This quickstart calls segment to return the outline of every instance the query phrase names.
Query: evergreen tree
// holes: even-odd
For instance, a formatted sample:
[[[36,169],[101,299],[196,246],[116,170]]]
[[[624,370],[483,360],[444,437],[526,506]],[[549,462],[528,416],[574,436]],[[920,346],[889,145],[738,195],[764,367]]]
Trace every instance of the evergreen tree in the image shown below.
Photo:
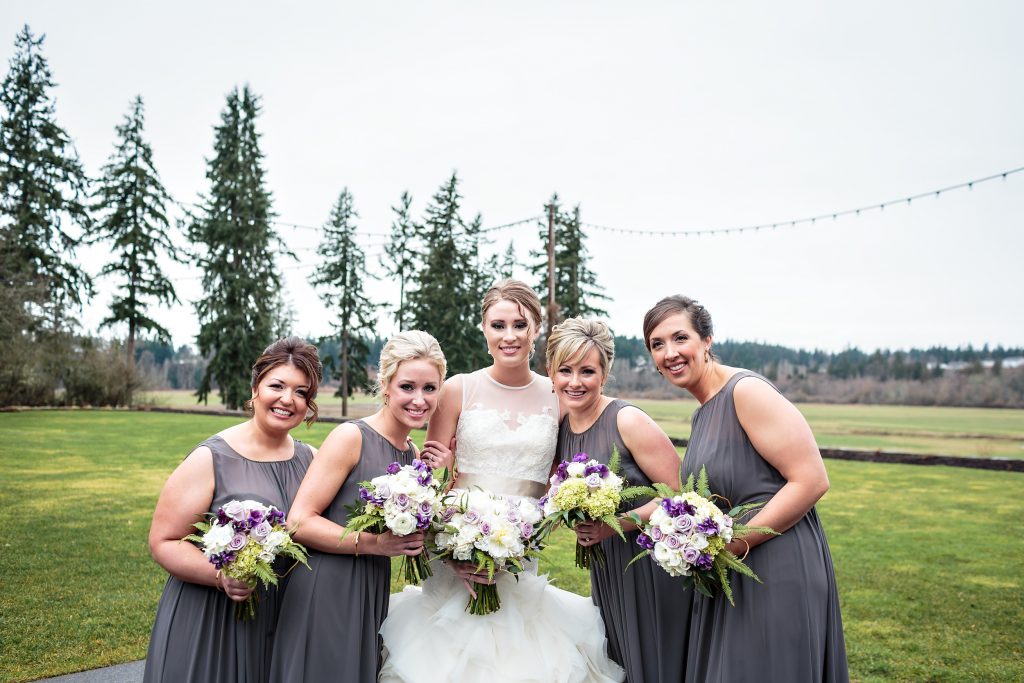
[[[598,302],[610,300],[597,283],[596,274],[589,268],[589,255],[587,250],[578,205],[571,213],[561,210],[558,197],[555,193],[545,208],[545,213],[554,212],[555,250],[555,297],[559,310],[559,320],[577,316],[588,317],[607,316],[607,312],[598,307]],[[546,302],[548,295],[548,226],[545,220],[539,228],[539,237],[544,248],[530,252],[530,256],[537,260],[529,270],[537,279],[537,290],[542,302]]]
[[[396,321],[400,331],[406,329],[407,313],[406,287],[416,275],[416,240],[418,229],[410,217],[411,195],[407,192],[403,192],[398,206],[391,209],[397,215],[391,226],[389,241],[384,250],[385,258],[380,258],[380,263],[387,274],[397,278],[399,286],[399,301],[396,310]]]
[[[69,136],[56,122],[54,101],[48,92],[55,86],[47,61],[41,52],[44,36],[34,37],[27,24],[17,36],[9,71],[0,88],[0,244],[5,253],[0,260],[0,285],[25,298],[21,303],[29,312],[33,328],[59,332],[74,323],[71,307],[81,307],[83,297],[92,294],[92,284],[88,274],[75,263],[75,251],[80,241],[80,233],[89,229],[89,218],[86,205],[87,179]]]
[[[457,174],[453,174],[433,197],[420,230],[425,252],[422,265],[414,279],[415,287],[409,296],[413,325],[434,335],[445,352],[450,374],[472,371],[487,362],[486,348],[479,331],[479,307],[483,292],[476,265],[479,225],[467,227],[459,215],[460,199]]]
[[[363,293],[363,281],[370,276],[366,269],[364,252],[355,241],[355,219],[358,215],[353,208],[352,197],[346,187],[341,193],[324,228],[323,237],[318,250],[322,262],[312,279],[313,284],[321,288],[321,300],[338,314],[334,326],[338,333],[339,348],[336,366],[333,357],[325,360],[325,365],[334,366],[334,376],[342,381],[336,395],[342,397],[342,415],[347,416],[347,401],[356,388],[367,389],[369,384],[366,363],[369,352],[367,339],[375,330],[374,314],[376,306]]]
[[[189,237],[200,249],[199,263],[203,270],[202,282],[204,295],[195,305],[200,326],[197,342],[201,354],[211,356],[197,390],[198,400],[206,402],[215,380],[223,403],[230,409],[240,408],[250,396],[250,366],[272,339],[276,321],[274,312],[281,281],[274,257],[284,247],[272,229],[272,196],[264,186],[263,156],[255,123],[260,111],[259,100],[246,86],[240,93],[237,88],[228,95],[219,126],[215,126],[214,156],[207,160],[207,177],[210,183],[209,195],[203,198],[201,208],[189,225]]]
[[[148,309],[151,301],[167,305],[178,301],[173,285],[163,271],[159,262],[162,253],[177,259],[179,251],[172,241],[166,207],[172,200],[161,183],[153,163],[151,146],[143,139],[144,117],[142,98],[137,95],[122,124],[115,128],[120,141],[102,172],[93,209],[103,213],[90,240],[108,242],[115,259],[104,266],[99,276],[113,276],[120,280],[119,292],[111,305],[111,314],[101,323],[103,327],[126,322],[128,326],[127,353],[129,378],[134,367],[136,338],[139,331],[152,331],[159,340],[169,342],[170,336],[166,329],[149,316]],[[131,386],[125,394],[131,402]]]
[[[510,240],[500,262],[497,267],[497,279],[510,279],[515,277],[515,271],[519,268],[520,264],[517,260],[513,242]]]

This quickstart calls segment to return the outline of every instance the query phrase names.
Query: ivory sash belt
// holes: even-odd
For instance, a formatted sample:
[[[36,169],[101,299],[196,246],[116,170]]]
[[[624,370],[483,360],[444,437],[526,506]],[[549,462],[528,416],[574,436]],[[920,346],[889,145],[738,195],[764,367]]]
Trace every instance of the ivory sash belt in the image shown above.
[[[478,473],[460,472],[455,487],[468,490],[478,488],[500,495],[513,495],[538,499],[546,493],[548,487],[543,483],[537,482],[532,480],[512,478]]]

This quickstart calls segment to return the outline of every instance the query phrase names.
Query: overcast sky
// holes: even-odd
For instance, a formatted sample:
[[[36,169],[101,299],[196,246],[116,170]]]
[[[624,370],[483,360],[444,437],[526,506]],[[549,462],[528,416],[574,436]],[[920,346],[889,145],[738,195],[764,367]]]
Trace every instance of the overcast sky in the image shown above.
[[[729,228],[828,213],[906,196],[1024,166],[1024,4],[1017,2],[697,2],[397,2],[373,3],[187,2],[163,3],[6,0],[0,7],[0,45],[6,60],[23,23],[47,37],[43,48],[56,81],[57,120],[71,134],[87,170],[94,175],[112,151],[115,129],[136,93],[145,98],[148,138],[163,182],[176,199],[189,203],[207,188],[204,173],[226,92],[247,82],[262,99],[261,133],[274,209],[282,222],[321,226],[343,186],[352,191],[362,233],[386,233],[402,190],[412,192],[416,216],[453,169],[460,174],[466,219],[480,212],[487,227],[537,215],[552,192],[581,209],[584,222],[625,229],[664,230]],[[611,297],[610,322],[619,334],[639,335],[643,312],[664,294],[683,293],[703,301],[714,317],[717,337],[830,349],[972,344],[1024,345],[1024,178],[1023,174],[853,217],[750,233],[695,238],[647,237],[589,229],[590,264]],[[327,334],[331,319],[306,281],[316,263],[317,231],[278,227],[301,261],[281,264],[299,335]],[[184,306],[154,312],[179,344],[193,342],[198,326],[189,303],[201,290],[194,266],[171,267]],[[495,252],[514,238],[520,259],[540,246],[534,225],[493,232]],[[86,326],[95,328],[111,299],[108,285],[84,313]],[[379,301],[395,302],[398,287],[382,281],[368,288]],[[375,264],[384,238],[367,235],[369,262]],[[81,255],[95,273],[105,255],[93,249]],[[386,315],[379,332],[395,331]]]

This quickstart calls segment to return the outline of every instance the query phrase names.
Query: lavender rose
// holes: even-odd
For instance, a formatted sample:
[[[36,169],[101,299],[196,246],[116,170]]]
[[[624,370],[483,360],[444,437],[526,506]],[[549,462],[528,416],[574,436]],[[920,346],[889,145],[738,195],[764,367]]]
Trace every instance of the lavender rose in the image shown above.
[[[247,545],[248,539],[247,535],[243,533],[235,533],[228,545],[229,550],[238,552]]]
[[[691,546],[688,545],[683,548],[682,555],[685,562],[690,565],[694,565],[698,560],[700,556],[700,552]]]
[[[245,508],[240,501],[232,500],[223,506],[222,508],[225,514],[231,519],[237,521],[243,521],[245,518]]]
[[[273,529],[271,524],[265,520],[253,526],[252,533],[254,537],[261,541],[269,535]]]

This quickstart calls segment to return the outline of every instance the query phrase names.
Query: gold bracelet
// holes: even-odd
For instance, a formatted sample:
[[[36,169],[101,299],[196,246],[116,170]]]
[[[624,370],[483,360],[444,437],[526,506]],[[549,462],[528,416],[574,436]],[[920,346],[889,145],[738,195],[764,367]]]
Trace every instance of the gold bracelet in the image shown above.
[[[221,569],[217,569],[215,576],[215,587],[218,591],[225,592],[219,580],[221,575]]]
[[[737,538],[738,541],[743,542],[746,547],[746,549],[743,555],[738,561],[744,561],[748,555],[750,551],[750,546],[748,542],[742,538]]]
[[[354,547],[354,554],[357,558],[359,555],[359,549],[358,551],[360,536],[360,532],[357,531],[355,536]]]

